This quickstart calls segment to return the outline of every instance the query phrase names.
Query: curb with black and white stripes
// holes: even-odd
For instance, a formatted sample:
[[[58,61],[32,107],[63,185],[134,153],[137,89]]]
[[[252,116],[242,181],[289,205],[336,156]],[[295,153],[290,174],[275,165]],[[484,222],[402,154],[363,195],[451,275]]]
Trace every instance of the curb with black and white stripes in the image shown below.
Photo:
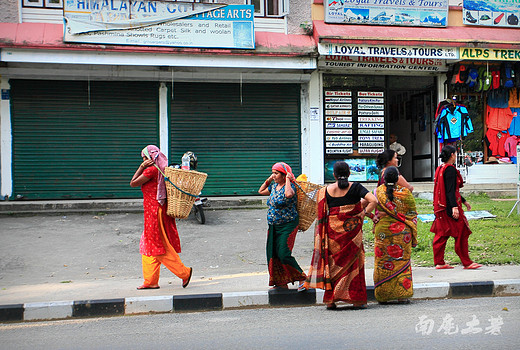
[[[323,290],[310,289],[304,292],[298,292],[294,289],[287,290],[270,290],[264,291],[164,296],[134,297],[115,299],[81,300],[77,301],[49,302],[43,302],[7,305],[0,305],[0,322],[11,322],[66,319],[77,318],[130,315],[136,314],[182,312],[213,311],[241,308],[295,306],[300,306],[320,304],[323,297]],[[520,295],[520,279],[477,282],[448,283],[448,282],[414,284],[414,299],[468,298],[473,297],[507,296]],[[375,301],[373,286],[367,286],[368,301]]]

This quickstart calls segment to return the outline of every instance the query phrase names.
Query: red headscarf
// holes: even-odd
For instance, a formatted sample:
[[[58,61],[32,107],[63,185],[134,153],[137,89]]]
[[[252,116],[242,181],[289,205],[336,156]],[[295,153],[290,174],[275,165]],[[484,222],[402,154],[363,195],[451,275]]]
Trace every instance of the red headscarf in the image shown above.
[[[291,173],[292,175],[292,170],[290,166],[287,164],[283,162],[277,162],[279,163],[275,163],[272,167],[272,170],[275,170],[285,174]]]

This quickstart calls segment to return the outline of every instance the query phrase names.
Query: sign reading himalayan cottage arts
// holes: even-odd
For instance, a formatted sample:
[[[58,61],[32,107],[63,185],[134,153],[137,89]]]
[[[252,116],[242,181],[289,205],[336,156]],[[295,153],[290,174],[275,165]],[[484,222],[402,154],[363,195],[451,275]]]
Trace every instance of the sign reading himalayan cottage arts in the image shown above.
[[[388,25],[407,26],[447,27],[448,5],[448,0],[324,0],[325,18],[325,23],[358,24]]]
[[[254,5],[232,5],[178,2],[121,0],[65,0],[64,7],[64,42],[73,42],[122,45],[160,46],[251,49],[255,49],[254,34]]]
[[[500,27],[520,28],[520,2],[517,0],[485,0],[487,1],[463,0],[463,23],[469,25],[474,25]]]

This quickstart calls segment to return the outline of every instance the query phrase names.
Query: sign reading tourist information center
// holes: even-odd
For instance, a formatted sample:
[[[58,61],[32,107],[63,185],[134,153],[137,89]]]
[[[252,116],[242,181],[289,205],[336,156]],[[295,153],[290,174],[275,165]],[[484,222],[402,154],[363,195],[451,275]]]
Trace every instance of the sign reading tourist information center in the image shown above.
[[[64,6],[64,42],[71,42],[125,45],[189,47],[255,49],[254,32],[254,5],[230,5],[180,2],[113,0],[66,0]]]
[[[447,23],[448,7],[448,0],[324,0],[325,23],[362,24],[387,25],[410,26],[446,27]]]

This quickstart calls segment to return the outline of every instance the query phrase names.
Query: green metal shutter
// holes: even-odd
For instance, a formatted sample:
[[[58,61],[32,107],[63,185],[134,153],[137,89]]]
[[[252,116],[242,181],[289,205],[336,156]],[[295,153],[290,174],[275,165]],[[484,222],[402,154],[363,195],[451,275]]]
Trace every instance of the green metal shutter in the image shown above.
[[[139,189],[129,187],[131,178],[141,161],[140,152],[145,145],[158,143],[158,84],[147,82],[111,82],[11,80],[11,102],[12,116],[14,197],[20,195],[27,199],[110,198],[140,197]]]
[[[271,173],[271,167],[275,162],[283,161],[289,164],[297,176],[301,168],[300,151],[300,87],[296,84],[242,84],[227,84],[175,83],[170,119],[170,163],[180,163],[182,154],[190,149],[198,156],[198,170],[209,174],[203,190],[204,195],[248,195],[255,194],[262,183]]]

